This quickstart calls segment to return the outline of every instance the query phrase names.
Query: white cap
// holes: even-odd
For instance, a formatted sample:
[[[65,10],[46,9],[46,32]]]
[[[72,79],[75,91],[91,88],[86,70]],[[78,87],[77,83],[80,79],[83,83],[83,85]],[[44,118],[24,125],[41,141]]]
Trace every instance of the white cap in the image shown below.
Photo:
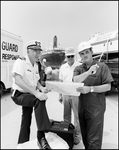
[[[90,43],[86,41],[82,42],[78,45],[78,52],[80,52],[84,50],[92,47]]]
[[[28,48],[30,49],[43,51],[42,50],[41,45],[41,41],[37,40],[32,40],[28,42],[25,44],[25,49],[29,49]]]
[[[46,62],[46,59],[44,57],[43,62]]]
[[[75,55],[75,49],[73,47],[69,47],[65,49],[65,56]]]

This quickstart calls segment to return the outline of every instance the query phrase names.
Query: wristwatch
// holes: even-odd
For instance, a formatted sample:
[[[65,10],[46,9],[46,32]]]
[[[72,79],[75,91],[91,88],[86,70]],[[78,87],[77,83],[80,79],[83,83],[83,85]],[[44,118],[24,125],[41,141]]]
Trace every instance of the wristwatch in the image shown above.
[[[92,85],[91,88],[91,92],[94,92],[94,89]]]

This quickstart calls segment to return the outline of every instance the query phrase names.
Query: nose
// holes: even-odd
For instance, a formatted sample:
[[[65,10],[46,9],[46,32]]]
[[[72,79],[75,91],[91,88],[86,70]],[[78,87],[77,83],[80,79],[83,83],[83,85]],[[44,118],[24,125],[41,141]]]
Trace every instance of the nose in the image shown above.
[[[41,55],[41,53],[36,53],[36,56],[39,58]]]
[[[87,59],[88,56],[85,52],[84,57],[86,57]]]

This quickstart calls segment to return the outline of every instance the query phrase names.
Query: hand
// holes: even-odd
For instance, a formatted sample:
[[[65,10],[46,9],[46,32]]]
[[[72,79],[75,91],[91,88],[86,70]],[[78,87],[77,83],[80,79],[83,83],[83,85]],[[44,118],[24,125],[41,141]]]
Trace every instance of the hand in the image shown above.
[[[97,70],[99,67],[96,63],[95,65],[92,65],[88,71],[87,71],[89,75],[94,74],[95,74]]]
[[[62,94],[59,94],[59,98],[58,100],[62,105],[63,101],[63,97]]]
[[[42,100],[47,100],[48,98],[46,94],[39,92],[38,91],[35,95],[39,100],[44,101]]]
[[[42,86],[41,91],[44,93],[48,93],[50,91],[52,90],[47,89],[49,88],[43,87]]]
[[[83,94],[86,94],[90,92],[91,91],[90,86],[82,86],[84,87],[80,87],[76,89],[77,91]]]
[[[52,78],[53,75],[51,74],[52,75],[48,74],[47,75],[47,80],[53,79]]]

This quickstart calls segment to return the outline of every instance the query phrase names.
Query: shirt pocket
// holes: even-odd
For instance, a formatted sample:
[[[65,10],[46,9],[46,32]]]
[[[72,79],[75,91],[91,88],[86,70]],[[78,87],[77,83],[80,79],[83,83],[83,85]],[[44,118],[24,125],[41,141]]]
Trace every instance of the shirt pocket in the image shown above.
[[[32,80],[33,76],[32,70],[28,68],[26,70],[26,77],[31,80]]]
[[[36,83],[40,78],[39,73],[36,71],[35,73],[35,77]]]
[[[97,84],[98,80],[98,76],[96,75],[89,75],[84,81],[84,85],[91,86],[93,86]]]

